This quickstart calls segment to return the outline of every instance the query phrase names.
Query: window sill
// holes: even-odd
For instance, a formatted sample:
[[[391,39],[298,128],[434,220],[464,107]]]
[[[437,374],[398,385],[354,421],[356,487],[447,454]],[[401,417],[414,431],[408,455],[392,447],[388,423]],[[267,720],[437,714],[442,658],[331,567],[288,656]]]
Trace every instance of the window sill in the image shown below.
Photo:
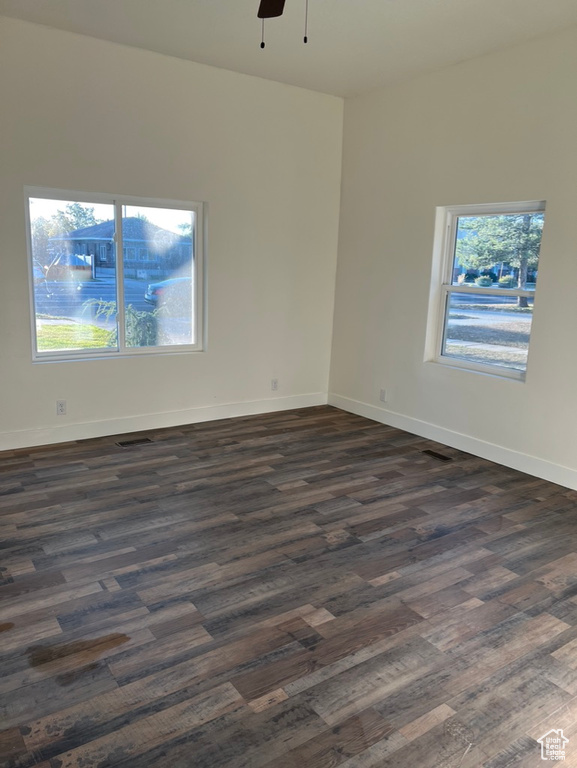
[[[144,349],[138,352],[122,353],[114,351],[99,353],[90,352],[85,354],[76,354],[72,353],[68,356],[59,355],[49,356],[40,355],[33,357],[32,364],[63,363],[111,360],[119,360],[134,359],[150,357],[180,356],[185,355],[204,353],[206,350],[202,348],[192,347],[187,347],[183,349],[178,349],[172,348],[164,350],[152,349]]]
[[[436,365],[455,370],[468,372],[521,383],[525,383],[526,377],[526,372],[515,369],[488,365],[477,364],[457,358],[447,357],[439,357],[437,358],[425,361],[426,363]]]

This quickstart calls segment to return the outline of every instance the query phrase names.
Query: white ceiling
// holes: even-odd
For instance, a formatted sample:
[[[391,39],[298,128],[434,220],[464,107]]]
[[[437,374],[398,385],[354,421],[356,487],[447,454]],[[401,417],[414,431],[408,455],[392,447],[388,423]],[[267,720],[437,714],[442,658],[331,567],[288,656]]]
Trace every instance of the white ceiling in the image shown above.
[[[341,96],[353,95],[544,35],[577,23],[577,0],[309,0],[309,44],[302,44],[305,0],[286,0],[284,17],[266,21],[266,50],[260,50],[260,22],[256,17],[259,0],[0,0],[1,14],[144,49]]]

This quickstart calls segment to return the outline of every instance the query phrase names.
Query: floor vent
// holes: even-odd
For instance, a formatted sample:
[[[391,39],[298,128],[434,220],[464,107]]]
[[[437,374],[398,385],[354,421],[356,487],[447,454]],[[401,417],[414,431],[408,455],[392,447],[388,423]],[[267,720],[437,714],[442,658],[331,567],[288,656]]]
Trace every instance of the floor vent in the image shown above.
[[[143,438],[139,438],[117,442],[116,445],[120,447],[130,447],[134,446],[153,442],[149,437],[145,437]]]
[[[451,457],[442,454],[432,450],[424,450],[421,452],[431,457],[443,462],[449,462],[453,460]]]

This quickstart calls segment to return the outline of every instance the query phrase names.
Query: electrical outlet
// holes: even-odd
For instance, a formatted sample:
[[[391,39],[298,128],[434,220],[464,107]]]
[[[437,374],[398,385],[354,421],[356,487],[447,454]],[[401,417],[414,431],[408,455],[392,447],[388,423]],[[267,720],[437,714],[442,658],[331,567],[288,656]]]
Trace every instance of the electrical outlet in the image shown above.
[[[381,389],[380,392],[380,401],[382,402],[386,402],[387,400],[387,396],[386,389]]]
[[[271,379],[271,390],[273,391],[277,391],[278,389],[278,379],[274,378],[275,379]]]
[[[56,403],[56,411],[57,415],[66,415],[66,400],[57,400]]]

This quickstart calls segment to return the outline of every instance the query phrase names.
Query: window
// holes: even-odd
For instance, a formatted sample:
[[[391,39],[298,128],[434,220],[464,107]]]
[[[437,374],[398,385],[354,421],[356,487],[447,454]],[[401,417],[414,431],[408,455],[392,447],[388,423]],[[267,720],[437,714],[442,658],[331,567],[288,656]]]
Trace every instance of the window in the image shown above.
[[[203,204],[102,196],[29,188],[27,197],[34,360],[59,360],[139,354],[201,350],[203,337]],[[145,264],[137,264],[136,253],[149,255]]]
[[[545,207],[543,202],[521,203],[455,207],[439,209],[436,243],[436,288],[434,293],[430,344],[435,347],[428,359],[476,371],[523,379],[526,372]]]

